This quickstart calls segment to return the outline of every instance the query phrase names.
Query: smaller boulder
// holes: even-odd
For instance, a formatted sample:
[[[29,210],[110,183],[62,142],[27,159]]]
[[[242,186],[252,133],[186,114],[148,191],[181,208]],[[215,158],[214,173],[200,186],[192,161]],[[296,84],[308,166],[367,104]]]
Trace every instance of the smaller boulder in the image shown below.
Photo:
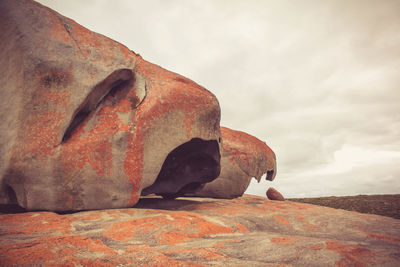
[[[275,188],[271,187],[267,190],[266,194],[268,199],[271,200],[285,201],[285,199],[280,192],[278,192]]]

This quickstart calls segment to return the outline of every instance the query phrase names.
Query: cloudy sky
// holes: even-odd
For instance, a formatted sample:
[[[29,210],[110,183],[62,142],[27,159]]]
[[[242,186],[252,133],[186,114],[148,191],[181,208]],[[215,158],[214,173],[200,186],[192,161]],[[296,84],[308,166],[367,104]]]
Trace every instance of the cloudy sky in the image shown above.
[[[211,0],[148,0],[144,1],[102,0],[40,0],[40,2],[92,30],[103,34],[124,44],[147,60],[190,78],[211,91],[218,97],[222,111],[221,125],[248,132],[267,142],[277,155],[278,174],[274,182],[264,181],[258,184],[253,180],[246,193],[265,196],[266,188],[273,186],[286,197],[400,193],[400,0],[325,1]]]

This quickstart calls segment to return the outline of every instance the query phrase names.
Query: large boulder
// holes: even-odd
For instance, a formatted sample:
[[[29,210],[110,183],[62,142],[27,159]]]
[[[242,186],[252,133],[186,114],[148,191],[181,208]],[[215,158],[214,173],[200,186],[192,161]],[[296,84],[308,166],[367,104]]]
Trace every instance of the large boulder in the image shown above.
[[[400,266],[400,220],[376,215],[369,215],[288,201],[270,201],[265,198],[247,195],[233,200],[198,198],[180,198],[176,200],[166,200],[150,198],[140,200],[136,208],[93,211],[88,211],[62,215],[50,212],[34,212],[0,215],[0,261],[3,266],[250,266]]]
[[[262,176],[266,173],[266,179],[272,181],[276,175],[276,156],[266,143],[253,136],[243,132],[230,129],[226,127],[221,127],[223,143],[223,147],[221,159],[221,172],[219,177],[213,181],[204,185],[202,189],[195,192],[186,194],[188,196],[210,197],[217,198],[235,198],[243,195],[253,177],[259,182]]]
[[[26,209],[69,210],[119,208],[133,206],[142,194],[179,195],[197,190],[203,184],[216,178],[220,171],[220,107],[214,95],[189,79],[168,71],[146,61],[123,45],[102,35],[93,32],[50,9],[30,0],[1,0],[0,6],[0,203],[18,204]]]

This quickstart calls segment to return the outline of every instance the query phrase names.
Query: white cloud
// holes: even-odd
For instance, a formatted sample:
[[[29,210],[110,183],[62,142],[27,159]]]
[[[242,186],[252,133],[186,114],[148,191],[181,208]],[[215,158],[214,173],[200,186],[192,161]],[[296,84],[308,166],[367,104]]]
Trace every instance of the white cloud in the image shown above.
[[[219,99],[222,110],[222,125],[248,132],[267,142],[277,155],[278,163],[278,175],[273,183],[251,184],[248,193],[264,195],[267,187],[272,185],[287,196],[337,195],[365,193],[400,193],[399,170],[400,132],[400,34],[400,1],[306,1],[227,1],[219,0],[185,1],[181,0],[167,1],[83,1],[41,0],[41,2],[91,29],[121,42],[150,61],[192,79],[213,92]]]

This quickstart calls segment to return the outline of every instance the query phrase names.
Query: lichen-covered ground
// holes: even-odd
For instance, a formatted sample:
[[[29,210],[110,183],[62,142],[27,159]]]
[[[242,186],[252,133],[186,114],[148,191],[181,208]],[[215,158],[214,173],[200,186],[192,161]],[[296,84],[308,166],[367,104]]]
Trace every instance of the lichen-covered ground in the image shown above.
[[[262,197],[247,195],[243,197],[231,200],[199,198],[179,198],[175,200],[164,200],[160,198],[143,198],[136,207],[128,209],[85,211],[67,214],[59,214],[51,212],[34,212],[8,213],[0,215],[0,262],[2,266],[133,266],[141,265],[160,266],[400,266],[400,220],[376,215],[369,215],[290,201],[270,201]]]

